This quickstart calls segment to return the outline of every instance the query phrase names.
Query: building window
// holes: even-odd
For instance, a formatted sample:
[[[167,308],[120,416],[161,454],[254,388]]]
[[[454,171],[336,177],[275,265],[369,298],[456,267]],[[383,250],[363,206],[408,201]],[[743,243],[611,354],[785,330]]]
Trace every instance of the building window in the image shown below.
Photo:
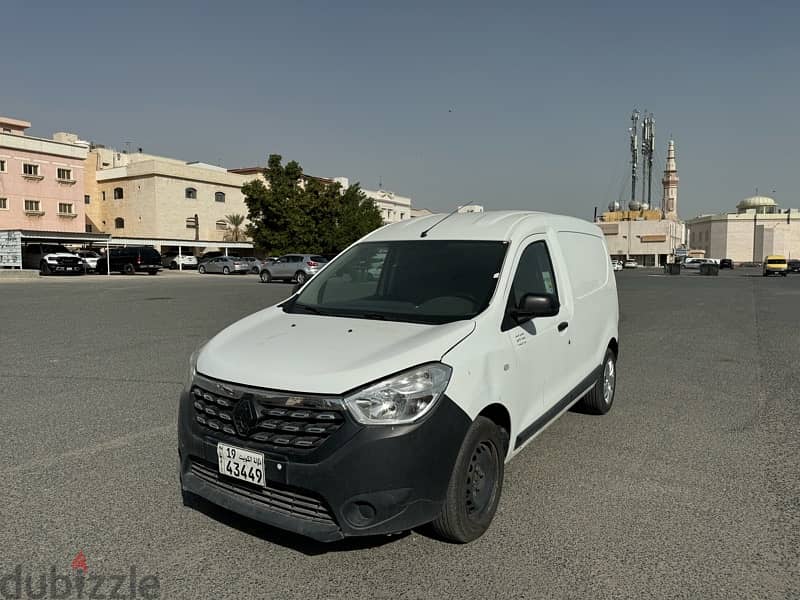
[[[70,215],[74,214],[73,211],[73,203],[66,203],[60,202],[58,205],[58,213],[62,215]]]
[[[89,205],[91,200],[90,197],[90,195],[84,195],[84,203],[87,205]]]
[[[8,208],[8,203],[7,198],[0,198],[0,210],[7,210]]]
[[[225,194],[222,192],[216,192],[215,195],[215,201],[224,203],[225,201]]]
[[[119,217],[116,217],[114,221],[115,225],[115,229],[123,229],[125,225],[125,222],[123,218]]]
[[[227,222],[224,220],[220,220],[216,221],[216,230],[221,231],[226,231],[228,228]]]
[[[400,214],[400,218],[402,221],[405,217],[405,213],[401,212]]]
[[[91,233],[93,232],[93,228],[92,224],[86,224],[85,227],[85,232],[87,233]]]
[[[9,128],[4,128],[2,129],[3,133],[7,133],[8,134],[12,133],[12,130]]]
[[[24,200],[24,208],[25,212],[37,212],[35,213],[41,212],[41,202],[38,200]]]
[[[197,197],[197,191],[195,188],[191,187],[187,187],[185,190],[185,198],[190,199],[196,199]]]
[[[23,175],[31,177],[39,177],[39,165],[30,163],[23,163]]]
[[[119,200],[124,198],[124,195],[123,188],[119,187],[115,187],[113,191],[113,197],[115,200]]]
[[[0,172],[6,172],[6,160],[0,159]]]
[[[101,195],[103,201],[107,200],[106,199],[106,193],[107,192],[103,191],[101,193],[102,197]]]
[[[63,181],[72,181],[72,173],[71,169],[63,168],[57,168],[57,179]]]

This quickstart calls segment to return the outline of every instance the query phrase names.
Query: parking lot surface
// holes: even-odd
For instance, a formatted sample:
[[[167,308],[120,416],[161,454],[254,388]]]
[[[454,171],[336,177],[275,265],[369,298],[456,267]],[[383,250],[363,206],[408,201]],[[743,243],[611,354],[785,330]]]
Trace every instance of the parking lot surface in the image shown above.
[[[800,276],[763,279],[758,271],[741,269],[710,278],[692,274],[670,277],[642,269],[617,273],[621,311],[618,386],[614,409],[603,418],[569,411],[507,466],[503,497],[493,525],[483,538],[464,546],[443,544],[423,529],[400,536],[349,540],[326,547],[207,507],[197,511],[182,506],[177,475],[176,428],[177,401],[192,350],[230,322],[288,296],[291,285],[259,283],[257,277],[202,276],[195,273],[0,282],[0,438],[1,576],[21,564],[23,573],[68,572],[73,557],[82,550],[90,573],[137,573],[157,576],[163,598],[800,598]]]

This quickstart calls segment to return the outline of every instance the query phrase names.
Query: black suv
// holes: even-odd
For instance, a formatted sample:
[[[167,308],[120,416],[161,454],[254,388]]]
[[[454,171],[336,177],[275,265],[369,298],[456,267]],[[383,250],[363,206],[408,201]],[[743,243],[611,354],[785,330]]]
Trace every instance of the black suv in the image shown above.
[[[795,259],[791,259],[787,261],[787,267],[788,271],[800,273],[800,260]]]
[[[719,268],[722,269],[733,269],[734,267],[732,259],[728,258],[724,258],[720,260]]]
[[[22,268],[39,269],[41,275],[60,274],[84,274],[85,270],[84,264],[81,258],[60,244],[36,243],[31,243],[25,246],[22,255]]]
[[[110,249],[110,271],[120,272],[126,274],[133,274],[137,272],[146,272],[151,275],[155,275],[162,269],[162,259],[160,253],[151,247],[125,247],[127,248]],[[104,274],[108,272],[107,262],[107,258],[104,256],[98,259],[96,273]]]

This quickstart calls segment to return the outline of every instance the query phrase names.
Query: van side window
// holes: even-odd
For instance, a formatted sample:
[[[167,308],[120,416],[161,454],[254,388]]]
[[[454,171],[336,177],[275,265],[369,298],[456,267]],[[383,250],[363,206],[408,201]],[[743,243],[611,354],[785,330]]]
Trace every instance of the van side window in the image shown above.
[[[524,294],[551,294],[558,300],[558,294],[555,276],[547,245],[544,241],[536,241],[527,246],[523,252],[516,271],[509,296],[508,308],[518,306]],[[517,325],[510,317],[505,316],[501,330],[505,331]]]

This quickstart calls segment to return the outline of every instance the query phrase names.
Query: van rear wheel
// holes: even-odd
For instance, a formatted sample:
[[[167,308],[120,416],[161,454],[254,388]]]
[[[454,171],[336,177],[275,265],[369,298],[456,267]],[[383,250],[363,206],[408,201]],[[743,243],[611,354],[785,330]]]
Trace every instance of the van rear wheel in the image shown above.
[[[135,274],[135,269],[133,265],[134,264],[129,263],[124,265],[123,270],[124,274],[129,275],[131,275]]]
[[[466,543],[478,538],[487,530],[496,512],[501,494],[504,472],[504,461],[507,444],[507,434],[491,420],[479,416],[469,429],[459,452],[448,486],[442,512],[432,524],[434,531],[444,540],[456,543]]]
[[[616,357],[613,351],[609,348],[606,352],[603,363],[603,369],[601,375],[596,382],[594,387],[586,394],[580,402],[583,408],[590,412],[598,415],[607,413],[611,408],[614,399],[616,387]]]

